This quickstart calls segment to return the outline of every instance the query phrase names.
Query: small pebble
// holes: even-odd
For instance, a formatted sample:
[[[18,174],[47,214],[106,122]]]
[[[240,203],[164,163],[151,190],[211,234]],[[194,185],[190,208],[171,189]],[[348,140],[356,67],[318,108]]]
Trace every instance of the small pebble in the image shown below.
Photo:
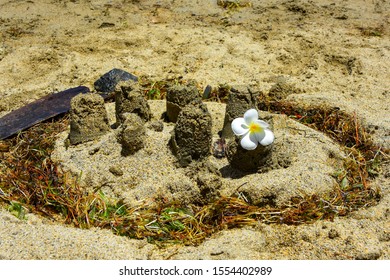
[[[95,147],[89,151],[89,155],[93,155],[97,153],[100,149],[100,147]]]
[[[121,176],[123,175],[123,171],[120,167],[115,165],[116,166],[111,166],[109,169],[109,170],[113,175],[117,176]]]
[[[221,138],[219,139],[213,143],[213,153],[214,157],[219,158],[223,158],[225,157],[226,143],[225,139]]]
[[[328,237],[331,239],[333,239],[339,237],[339,233],[334,229],[331,229],[328,233]]]

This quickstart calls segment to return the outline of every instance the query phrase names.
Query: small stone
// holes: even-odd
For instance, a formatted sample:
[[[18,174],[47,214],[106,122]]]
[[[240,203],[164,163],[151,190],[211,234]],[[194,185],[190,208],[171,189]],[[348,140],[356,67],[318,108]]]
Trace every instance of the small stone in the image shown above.
[[[233,132],[231,128],[231,124],[234,119],[238,117],[243,117],[244,113],[248,110],[253,108],[257,108],[257,98],[260,94],[252,88],[245,86],[235,86],[230,88],[229,93],[228,102],[226,106],[226,109],[224,121],[224,125],[222,131],[222,138],[233,138],[234,136]]]
[[[141,90],[138,84],[130,81],[119,83],[115,90],[115,105],[117,125],[123,124],[124,119],[123,114],[128,113],[135,113],[145,122],[151,120],[151,114],[150,107]]]
[[[168,89],[166,99],[166,113],[168,120],[172,122],[176,122],[179,114],[182,109],[187,105],[192,102],[201,102],[201,99],[199,95],[198,89],[192,85],[188,86],[184,85],[174,85]]]
[[[198,160],[206,157],[210,155],[212,136],[212,118],[205,105],[201,103],[191,103],[183,108],[179,114],[177,120],[170,142],[171,149],[178,159],[180,165],[184,167],[189,165],[194,160]]]
[[[69,136],[70,142],[73,145],[97,139],[101,136],[107,133],[110,129],[108,118],[104,103],[104,99],[99,94],[80,94],[71,99],[70,120],[70,132]]]
[[[328,232],[328,236],[330,239],[334,239],[338,237],[339,237],[339,235],[338,231],[334,230],[336,229],[332,229]]]
[[[209,99],[210,96],[212,92],[212,87],[209,85],[207,85],[204,90],[202,95],[202,99]]]
[[[109,169],[109,170],[113,175],[117,176],[121,176],[123,175],[123,171],[120,166],[116,165],[112,166]]]
[[[237,137],[228,143],[226,150],[226,156],[231,166],[239,170],[246,172],[257,172],[268,160],[271,156],[272,146],[274,145],[263,146],[259,144],[255,150],[247,150],[241,147],[240,141]]]
[[[311,238],[308,236],[310,235],[308,235],[304,233],[304,234],[301,235],[301,239],[306,242],[311,242]]]
[[[151,122],[148,126],[148,128],[157,132],[162,132],[164,128],[164,125],[162,121],[155,121]]]
[[[120,129],[120,133],[118,135],[118,142],[122,144],[122,155],[125,156],[131,155],[144,147],[145,135],[145,129],[143,120],[137,115],[133,113],[125,113],[123,116],[125,119]]]
[[[99,153],[100,147],[95,147],[89,151],[89,155],[93,155],[97,153],[98,151]]]
[[[97,80],[95,81],[94,86],[96,90],[100,92],[109,93],[114,91],[116,86],[120,81],[124,81],[131,80],[137,83],[138,79],[138,78],[130,73],[127,72],[123,70],[114,68],[115,69],[113,69],[106,73]]]
[[[224,254],[224,251],[220,250],[215,250],[217,251],[210,252],[210,256],[218,256]]]
[[[221,138],[220,138],[214,142],[213,145],[213,149],[212,147],[214,157],[219,158],[223,158],[225,157],[225,153],[227,145],[225,139]]]

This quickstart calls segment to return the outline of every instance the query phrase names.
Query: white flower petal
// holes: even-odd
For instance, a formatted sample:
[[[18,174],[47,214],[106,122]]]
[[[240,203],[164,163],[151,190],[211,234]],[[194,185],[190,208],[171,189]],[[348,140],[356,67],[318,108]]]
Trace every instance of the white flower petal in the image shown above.
[[[249,131],[249,129],[245,122],[244,118],[237,118],[233,120],[231,124],[231,127],[235,135],[240,136],[244,135],[245,134]]]
[[[248,123],[248,125],[253,122],[257,120],[258,120],[258,113],[256,109],[251,109],[247,111],[246,111],[244,115],[244,118],[247,125]]]
[[[265,135],[265,131],[263,128],[263,130],[259,132],[253,133],[255,137],[258,142],[258,143],[262,143],[260,142],[264,139]]]
[[[253,150],[257,148],[258,142],[256,138],[255,134],[251,133],[247,133],[241,140],[240,143],[243,148],[247,150]]]
[[[274,141],[274,134],[271,130],[267,129],[264,130],[264,134],[265,134],[263,138],[259,141],[261,145],[266,146],[272,144]]]
[[[255,122],[261,126],[263,128],[268,128],[269,126],[270,125],[266,122],[262,120],[256,120]]]

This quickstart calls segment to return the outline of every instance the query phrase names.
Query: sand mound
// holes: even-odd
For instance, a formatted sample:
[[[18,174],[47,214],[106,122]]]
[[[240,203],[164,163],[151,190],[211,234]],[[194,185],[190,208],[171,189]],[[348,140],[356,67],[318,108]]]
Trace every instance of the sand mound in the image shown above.
[[[186,168],[180,167],[168,144],[174,125],[173,123],[163,122],[163,131],[155,131],[151,125],[160,119],[166,108],[165,101],[148,101],[154,115],[152,120],[146,123],[146,134],[145,147],[133,155],[121,156],[121,146],[117,140],[118,129],[113,129],[98,140],[76,145],[67,146],[68,130],[59,136],[52,157],[64,170],[80,177],[81,184],[90,192],[100,190],[110,197],[121,200],[130,205],[134,206],[147,199],[162,195],[169,200],[177,200],[184,204],[203,204],[222,195],[226,196],[239,195],[254,204],[277,206],[285,205],[294,197],[310,194],[322,195],[331,191],[336,183],[332,175],[342,167],[343,151],[330,139],[321,133],[298,123],[284,116],[262,112],[262,117],[271,123],[276,137],[271,157],[265,167],[257,172],[245,173],[230,166],[226,158],[219,159],[211,156],[201,162],[194,162]],[[215,142],[219,137],[218,132],[222,129],[225,110],[225,104],[206,102],[213,119],[213,134]],[[112,125],[115,121],[114,103],[106,105]]]

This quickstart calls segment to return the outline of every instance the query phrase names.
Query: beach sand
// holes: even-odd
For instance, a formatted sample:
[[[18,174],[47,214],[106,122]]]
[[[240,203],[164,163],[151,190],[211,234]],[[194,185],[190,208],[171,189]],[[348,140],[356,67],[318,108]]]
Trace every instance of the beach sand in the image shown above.
[[[41,0],[37,1],[0,1],[0,99],[0,117],[47,94],[82,85],[93,89],[93,83],[102,75],[115,67],[152,80],[173,79],[195,80],[200,88],[223,85],[251,85],[266,93],[281,80],[289,85],[290,91],[286,99],[304,104],[330,106],[357,117],[362,123],[377,145],[390,149],[390,121],[389,114],[390,78],[389,17],[390,5],[389,1],[302,1],[254,1],[238,9],[227,9],[217,5],[217,1],[152,1],[86,0],[70,1]],[[255,226],[218,232],[197,247],[172,245],[162,249],[143,240],[136,240],[114,235],[111,231],[96,228],[85,230],[51,221],[29,212],[26,220],[19,220],[5,209],[0,209],[0,259],[390,259],[390,196],[389,163],[384,163],[380,175],[370,184],[381,189],[381,199],[378,205],[356,211],[344,217],[297,226],[259,224]],[[254,175],[235,181],[236,187],[248,180],[247,192],[253,191],[254,184],[259,178],[274,188],[264,188],[260,192],[281,190],[275,203],[285,202],[294,194],[294,173],[297,177],[296,186],[302,185],[302,181],[323,186],[328,184],[325,193],[332,185],[330,175],[338,165],[326,158],[330,151],[341,158],[345,156],[336,143],[321,133],[305,127],[282,116],[275,116],[277,140],[289,135],[296,148],[291,155],[301,165],[284,178],[285,173],[276,170],[273,177],[268,174]],[[131,192],[117,187],[130,179],[126,175],[120,183],[111,184],[111,196],[127,200],[129,204],[146,197],[155,181],[168,174],[165,180],[177,180],[192,183],[183,170],[174,168],[174,158],[166,147],[173,124],[164,123],[164,132],[158,133],[148,129],[149,145],[137,154],[143,160],[155,150],[160,149],[156,156],[167,161],[165,173],[156,174],[146,169],[132,171],[131,158],[126,174],[131,173],[139,182],[138,198]],[[119,156],[115,157],[115,141],[97,142],[78,145],[67,150],[62,146],[67,135],[67,131],[58,136],[57,147],[53,156],[66,169],[77,172],[89,165],[87,154],[94,144],[107,149],[109,164],[123,164]],[[316,136],[309,142],[319,149],[310,149],[292,135],[291,126]],[[210,104],[214,120],[214,137],[222,124],[224,105]],[[102,178],[112,176],[99,165],[92,173],[90,182],[97,185],[102,183]],[[220,190],[224,195],[232,194],[231,178],[223,178]],[[165,109],[165,101],[151,101],[156,119]],[[317,153],[319,161],[312,166],[303,160],[313,158]],[[221,168],[227,165],[226,160],[218,161],[210,159]],[[107,107],[112,119],[113,104],[108,102]],[[291,195],[286,190],[291,180],[293,188]],[[80,156],[76,162],[71,154],[80,152]],[[306,154],[298,153],[306,146]],[[150,164],[146,159],[141,168]]]

